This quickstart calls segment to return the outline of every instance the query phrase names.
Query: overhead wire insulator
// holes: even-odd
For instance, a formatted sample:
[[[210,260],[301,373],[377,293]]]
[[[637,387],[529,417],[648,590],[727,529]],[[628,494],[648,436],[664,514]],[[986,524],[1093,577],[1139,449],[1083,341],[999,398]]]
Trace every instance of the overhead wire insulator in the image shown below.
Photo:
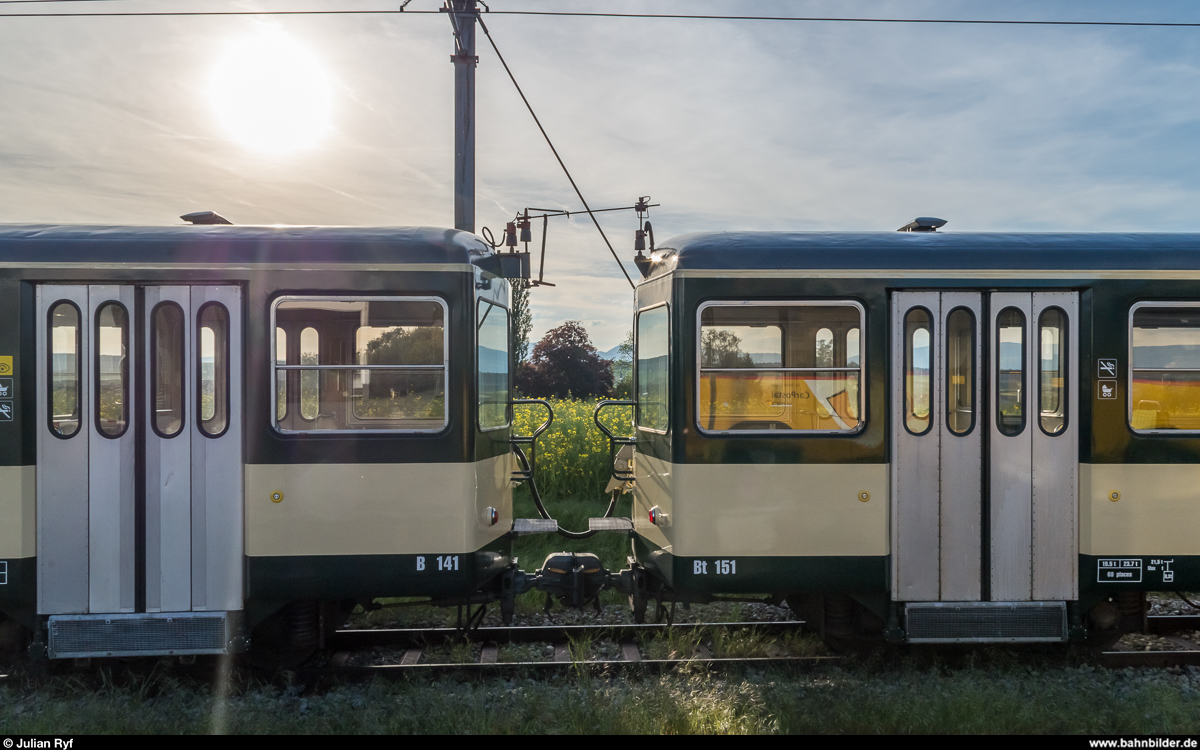
[[[508,222],[506,226],[506,233],[505,244],[511,251],[515,251],[518,244],[516,226],[516,222]]]

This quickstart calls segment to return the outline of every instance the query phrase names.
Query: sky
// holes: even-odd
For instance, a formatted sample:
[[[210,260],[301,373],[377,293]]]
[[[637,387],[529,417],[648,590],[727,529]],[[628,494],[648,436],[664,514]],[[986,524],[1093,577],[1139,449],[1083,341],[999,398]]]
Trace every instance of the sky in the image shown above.
[[[757,229],[892,231],[919,215],[945,218],[947,231],[1200,231],[1200,29],[991,26],[541,17],[484,15],[485,23],[592,208],[627,206],[647,194],[657,240],[692,231]],[[238,224],[453,225],[453,41],[444,15],[118,18],[0,18],[0,222],[165,225],[188,211],[215,210]],[[1200,5],[1187,2],[1006,2],[847,0],[491,0],[491,9],[858,17],[1200,22]],[[582,207],[483,35],[478,35],[476,225],[496,232],[526,206],[576,210]],[[620,344],[632,322],[632,291],[586,215],[550,220],[545,279],[557,285],[533,290],[534,340],[566,319],[581,319],[602,351]],[[241,105],[238,49],[278,49],[269,38],[301,50],[282,71],[285,83],[250,99],[272,101],[306,132],[247,135],[228,120]],[[104,2],[0,3],[0,13],[195,10],[395,9],[400,0],[111,0]],[[602,223],[631,275],[636,218],[630,211],[603,215]],[[435,10],[441,0],[411,0],[407,10]]]

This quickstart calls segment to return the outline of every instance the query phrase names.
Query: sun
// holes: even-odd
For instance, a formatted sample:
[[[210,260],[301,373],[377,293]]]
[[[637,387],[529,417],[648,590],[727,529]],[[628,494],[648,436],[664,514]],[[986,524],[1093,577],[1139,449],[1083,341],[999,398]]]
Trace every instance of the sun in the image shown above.
[[[219,119],[236,141],[253,150],[276,154],[298,150],[314,145],[328,128],[332,96],[332,83],[329,73],[316,56],[303,43],[282,31],[271,30],[229,43],[214,69],[210,81],[210,97]]]

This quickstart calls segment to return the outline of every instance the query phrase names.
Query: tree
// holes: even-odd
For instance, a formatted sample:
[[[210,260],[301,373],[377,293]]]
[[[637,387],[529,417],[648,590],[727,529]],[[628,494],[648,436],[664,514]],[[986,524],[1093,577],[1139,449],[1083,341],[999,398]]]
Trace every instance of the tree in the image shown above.
[[[708,368],[736,368],[751,367],[753,363],[752,357],[741,350],[741,339],[731,331],[715,328],[703,329],[701,340],[701,366]]]
[[[634,343],[632,330],[627,333],[625,340],[619,345],[617,357],[612,364],[614,379],[614,396],[620,399],[632,399],[632,380]]]
[[[569,321],[548,332],[534,348],[528,362],[518,373],[518,388],[524,394],[537,397],[564,397],[588,398],[607,395],[612,391],[613,383],[612,363],[600,357],[597,350],[592,344],[586,330],[579,321]]]
[[[532,325],[532,318],[529,303],[529,297],[530,281],[526,279],[515,279],[511,281],[512,287],[511,310],[513,325],[513,347],[514,359],[519,369],[528,359],[530,346],[529,337]]]

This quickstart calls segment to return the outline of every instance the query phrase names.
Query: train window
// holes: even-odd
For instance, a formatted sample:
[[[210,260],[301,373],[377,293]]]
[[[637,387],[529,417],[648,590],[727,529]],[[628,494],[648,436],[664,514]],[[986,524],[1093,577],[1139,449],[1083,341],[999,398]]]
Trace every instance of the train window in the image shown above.
[[[973,429],[975,421],[974,417],[975,373],[974,368],[976,341],[975,317],[971,310],[964,308],[957,308],[950,313],[946,321],[946,339],[947,343],[946,360],[947,403],[946,417],[948,429],[955,435],[966,435]]]
[[[477,311],[477,374],[478,422],[481,430],[499,429],[509,426],[509,361],[509,315],[507,309],[480,299]]]
[[[905,427],[909,432],[918,435],[928,432],[932,425],[931,377],[931,354],[932,320],[930,313],[923,308],[913,308],[905,314]]]
[[[74,436],[79,431],[81,396],[80,392],[81,334],[79,309],[72,303],[63,301],[53,306],[49,314],[49,346],[51,354],[49,361],[49,399],[50,431],[56,436],[66,438]]]
[[[660,305],[639,312],[637,320],[636,361],[637,426],[641,429],[665,433],[669,423],[669,315],[667,305]]]
[[[94,344],[96,409],[96,425],[101,434],[107,437],[119,437],[125,433],[128,423],[128,363],[127,356],[129,340],[128,314],[124,306],[116,302],[107,302],[100,306],[96,314],[96,327]]]
[[[184,365],[185,351],[184,314],[179,305],[165,301],[154,308],[151,318],[151,373],[150,389],[153,395],[154,413],[151,425],[157,435],[166,438],[174,437],[182,430],[184,422]]]
[[[430,297],[285,297],[275,301],[272,312],[276,331],[274,374],[276,427],[283,432],[344,432],[368,430],[431,432],[443,429],[447,423],[446,393],[447,355],[446,305],[441,299]],[[279,405],[291,398],[288,408]],[[503,320],[506,339],[508,323]]]
[[[1200,306],[1138,303],[1131,312],[1131,331],[1130,426],[1137,431],[1200,431]]]
[[[1025,388],[1025,315],[1020,309],[1010,307],[1001,311],[997,317],[997,344],[999,352],[997,359],[997,427],[1002,434],[1008,436],[1020,435],[1025,426],[1024,392]]]
[[[201,432],[210,437],[218,437],[226,431],[229,419],[229,315],[225,307],[216,303],[209,303],[200,308],[198,327],[198,421]]]
[[[1067,422],[1066,406],[1067,386],[1066,336],[1067,326],[1066,315],[1060,308],[1049,308],[1042,312],[1039,318],[1040,359],[1039,370],[1039,403],[1040,427],[1047,435],[1055,435],[1064,432]]]
[[[790,431],[795,432],[854,432],[861,427],[863,365],[859,348],[864,313],[859,303],[847,302],[766,302],[708,303],[700,307],[698,333],[698,423],[702,430],[720,432]]]
[[[306,420],[315,420],[319,414],[320,376],[320,371],[316,369],[300,370],[300,416]],[[300,333],[300,364],[305,365],[319,365],[319,335],[316,329],[311,327],[306,327]]]
[[[275,397],[276,405],[276,420],[283,420],[287,413],[287,370],[276,370],[276,393]],[[287,335],[284,329],[276,327],[276,366],[285,365],[287,360]]]

